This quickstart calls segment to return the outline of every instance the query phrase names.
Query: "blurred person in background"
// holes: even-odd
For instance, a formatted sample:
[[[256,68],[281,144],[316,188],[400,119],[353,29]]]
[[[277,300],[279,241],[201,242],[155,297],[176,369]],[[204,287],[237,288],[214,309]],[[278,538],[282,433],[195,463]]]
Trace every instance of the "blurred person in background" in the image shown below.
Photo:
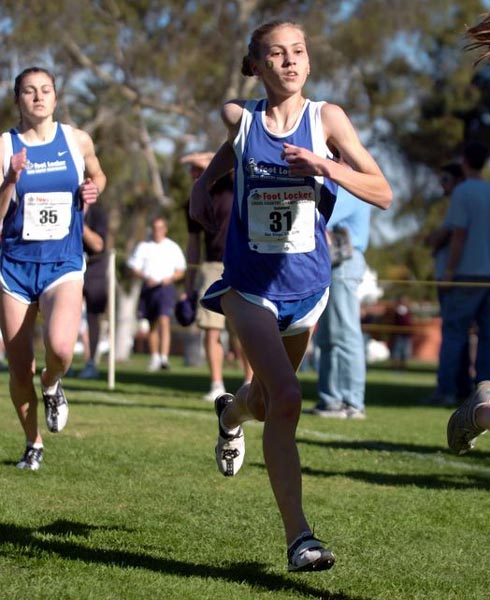
[[[437,281],[444,281],[452,232],[446,221],[447,215],[447,210],[444,219],[440,226],[429,234],[424,241],[431,248],[434,259],[434,276]],[[472,365],[474,361],[472,357],[472,347],[470,343],[471,335],[468,339],[459,367],[456,397],[456,402],[462,401],[472,392],[474,375]],[[465,173],[460,162],[451,162],[442,166],[440,173],[440,183],[445,197],[449,200],[455,188],[465,180]],[[437,388],[428,398],[424,400],[423,404],[438,406],[454,405],[455,399],[444,396]],[[444,286],[438,286],[437,291],[442,325],[440,334],[444,335],[444,321],[446,317],[444,301],[447,297]]]
[[[355,197],[340,186],[335,205],[327,226],[327,234],[332,240],[329,246],[332,265],[332,274],[328,304],[320,317],[314,339],[320,350],[318,369],[318,401],[315,408],[303,411],[321,417],[343,419],[347,418],[360,419],[365,418],[365,397],[366,363],[364,335],[362,331],[360,299],[358,293],[366,268],[364,254],[368,246],[369,240],[371,206]],[[334,235],[338,236],[340,248],[335,248]]]
[[[196,293],[199,300],[211,284],[221,276],[223,269],[223,256],[233,200],[233,173],[229,172],[215,182],[210,191],[212,201],[207,207],[207,220],[214,225],[213,229],[207,229],[190,217],[187,203],[186,208],[188,238],[186,256],[188,267],[185,280],[185,293],[182,298],[190,298]],[[208,310],[198,302],[196,316],[196,324],[203,333],[203,342],[206,359],[210,374],[210,390],[202,396],[205,401],[212,402],[226,391],[223,378],[224,352],[222,336],[226,328],[226,320],[224,315]],[[190,166],[192,179],[196,180],[208,165],[214,153],[193,153],[182,157],[181,162]],[[242,352],[240,356],[244,370],[244,381],[250,382],[252,375],[250,366]]]
[[[147,320],[150,325],[148,340],[150,356],[148,371],[152,372],[169,368],[169,357],[171,342],[171,318],[174,313],[176,301],[176,289],[175,284],[184,278],[186,267],[186,259],[179,245],[174,241],[167,237],[168,229],[167,220],[162,216],[156,216],[151,223],[151,239],[139,242],[126,263],[133,274],[143,281],[138,308],[138,317]]]
[[[84,343],[84,354],[87,362],[77,377],[81,379],[96,379],[99,375],[96,363],[97,359],[97,351],[100,335],[100,320],[106,309],[108,297],[108,291],[107,272],[109,255],[106,251],[106,241],[108,225],[107,214],[104,208],[99,204],[94,204],[89,207],[85,214],[83,232],[83,243],[87,266],[84,276],[84,282],[83,293],[86,307],[87,335],[82,336]]]
[[[408,360],[412,357],[412,333],[411,329],[413,325],[412,313],[409,299],[406,295],[402,294],[395,300],[393,323],[395,330],[392,337],[391,356],[392,364],[395,369],[402,370],[406,368]]]

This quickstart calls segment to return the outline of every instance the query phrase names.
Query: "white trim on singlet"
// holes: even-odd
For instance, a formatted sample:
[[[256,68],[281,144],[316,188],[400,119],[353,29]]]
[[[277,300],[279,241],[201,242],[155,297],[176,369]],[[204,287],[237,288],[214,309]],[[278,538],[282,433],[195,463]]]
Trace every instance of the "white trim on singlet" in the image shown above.
[[[84,181],[85,162],[74,136],[73,129],[69,124],[59,124],[63,132],[68,146],[78,174],[79,184],[80,184]]]
[[[322,107],[327,103],[323,101],[314,102],[307,99],[304,107],[293,128],[283,135],[288,135],[297,128],[306,109],[308,108],[308,115],[310,122],[310,128],[312,135],[312,151],[319,156],[334,159],[334,157],[325,140],[321,113]],[[238,196],[241,199],[243,191],[245,175],[243,169],[243,163],[242,159],[246,141],[251,125],[254,111],[261,100],[254,99],[246,101],[244,105],[238,133],[233,142],[233,146],[237,160],[236,181]],[[324,176],[315,176],[316,185],[321,187],[324,183]],[[263,120],[262,124],[267,132],[268,131]],[[241,214],[241,203],[239,203],[239,210]]]
[[[311,108],[309,112],[310,124],[310,128],[312,135],[312,150],[316,155],[332,159],[333,155],[327,145],[324,135],[321,112],[322,108],[326,103],[325,101],[320,101],[318,102],[310,102]],[[324,176],[315,176],[316,183],[323,186]]]
[[[257,105],[261,101],[255,99],[246,101],[243,107],[239,131],[233,143],[234,149],[238,151],[242,154],[245,146],[245,144],[252,121],[254,111]]]
[[[12,138],[10,132],[3,132],[2,137],[4,149],[3,156],[3,173],[4,179],[7,174],[10,167],[10,161],[13,154],[13,149]],[[14,186],[11,200],[17,204],[18,200],[16,192],[16,187]]]
[[[9,132],[2,133],[2,138],[4,147],[3,160],[3,174],[5,177],[7,173],[10,166],[10,160],[13,154],[13,148],[11,136]]]
[[[270,130],[266,122],[266,114],[265,110],[261,111],[261,119],[262,125],[264,129],[268,134],[273,136],[277,139],[285,138],[293,134],[298,128],[300,124],[305,112],[308,108],[311,101],[309,99],[305,99],[305,101],[301,109],[300,113],[297,117],[295,122],[289,130],[279,133]]]
[[[243,166],[243,154],[247,138],[251,125],[254,111],[260,100],[247,100],[243,107],[242,115],[240,123],[239,131],[233,142],[233,147],[237,161],[237,166],[235,175],[238,198],[242,198],[243,194],[245,177]],[[240,201],[238,204],[239,215],[241,219],[242,204]]]
[[[85,166],[85,162],[74,136],[73,129],[70,125],[66,124],[57,123],[61,128],[63,132],[71,155],[74,162],[77,173],[79,179],[79,183],[82,183],[84,175]],[[6,175],[10,166],[10,160],[13,154],[13,150],[12,137],[10,132],[1,133],[4,146],[3,165],[3,174]],[[56,131],[51,141],[53,141],[56,135]]]

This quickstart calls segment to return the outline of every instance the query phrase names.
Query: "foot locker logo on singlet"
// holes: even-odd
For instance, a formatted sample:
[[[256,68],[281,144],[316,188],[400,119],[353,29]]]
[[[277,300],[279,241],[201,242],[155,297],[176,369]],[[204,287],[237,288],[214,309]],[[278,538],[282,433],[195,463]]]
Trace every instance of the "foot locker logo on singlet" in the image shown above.
[[[63,238],[68,234],[71,221],[71,214],[73,198],[71,192],[47,192],[45,193],[27,193],[24,197],[24,222],[22,236],[25,241],[58,240]]]

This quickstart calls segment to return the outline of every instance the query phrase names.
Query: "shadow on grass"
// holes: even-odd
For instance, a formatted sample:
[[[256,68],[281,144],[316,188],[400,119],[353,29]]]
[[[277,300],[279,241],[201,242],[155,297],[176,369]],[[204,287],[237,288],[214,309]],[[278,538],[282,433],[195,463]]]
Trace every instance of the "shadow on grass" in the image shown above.
[[[437,474],[427,475],[382,473],[358,470],[332,471],[302,467],[302,474],[311,476],[326,477],[341,476],[377,485],[394,486],[406,486],[411,485],[422,488],[429,489],[479,489],[490,490],[490,477],[467,470],[462,473],[452,474]],[[432,455],[439,455],[443,461],[446,454],[452,459],[457,457],[449,453],[443,453],[439,447],[433,446],[425,446],[413,444],[399,444],[369,440],[359,441],[336,441],[322,442],[303,439],[298,439],[298,444],[312,445],[339,450],[369,450],[391,452],[397,452]],[[476,451],[471,456],[472,462],[461,463],[465,468],[468,463],[475,467],[473,459],[488,459],[490,454]],[[490,475],[490,468],[487,469]]]
[[[69,404],[82,406],[92,405],[109,407],[114,408],[123,408],[152,409],[176,411],[176,406],[171,404],[165,404],[152,402],[148,403],[137,401],[137,400],[133,402],[130,400],[122,402],[114,401],[100,400],[96,397],[85,400],[79,400],[71,398],[68,395]],[[190,405],[185,407],[179,406],[178,409],[196,413],[207,412],[214,411],[212,403],[204,403],[204,400],[200,406]]]
[[[472,451],[468,456],[462,459],[448,451],[443,451],[440,446],[435,446],[407,443],[395,443],[386,441],[370,440],[332,440],[326,441],[318,440],[314,440],[298,437],[297,443],[313,446],[317,446],[339,450],[368,450],[390,452],[398,452],[419,454],[436,454],[442,457],[446,456],[452,459],[468,462],[472,462],[475,460],[485,460],[490,458],[490,453],[477,450]]]
[[[209,375],[204,373],[163,371],[154,373],[122,371],[118,371],[116,375],[115,390],[105,389],[106,375],[101,371],[101,379],[85,381],[68,378],[62,380],[64,389],[75,392],[80,390],[107,393],[123,393],[128,396],[156,395],[155,389],[169,391],[174,390],[181,395],[188,393],[198,394],[198,398],[209,391],[210,383]],[[233,393],[243,384],[243,377],[239,375],[225,375],[225,385]],[[124,386],[138,386],[134,391]]]
[[[389,371],[397,373],[403,373],[407,374],[412,373],[420,373],[424,374],[429,373],[435,373],[437,370],[437,363],[423,362],[415,362],[413,361],[409,362],[405,369],[396,369],[392,367],[390,363],[386,361],[382,361],[377,363],[371,363],[367,366],[368,371]]]
[[[24,555],[36,557],[37,552],[54,555],[64,559],[104,565],[117,566],[121,568],[139,568],[163,574],[181,576],[184,580],[190,577],[199,577],[203,579],[212,578],[238,584],[248,583],[251,589],[260,589],[273,592],[281,590],[294,593],[298,597],[318,598],[324,600],[369,600],[366,598],[339,593],[331,593],[325,590],[320,590],[300,580],[293,580],[288,577],[267,572],[265,565],[255,562],[223,563],[219,565],[200,564],[156,557],[143,553],[89,547],[73,541],[73,536],[88,538],[92,530],[120,529],[61,520],[40,528],[28,528],[6,523],[0,525],[0,552],[3,545],[10,545],[9,552],[13,552],[11,546],[15,546]],[[40,539],[46,533],[59,539]],[[316,573],[309,577],[320,577]]]
[[[172,392],[176,391],[174,399],[185,401],[199,401],[202,406],[185,406],[186,410],[201,412],[209,411],[213,403],[202,401],[202,396],[208,392],[210,384],[209,376],[193,373],[177,373],[161,372],[157,373],[135,372],[122,372],[117,375],[115,390],[103,389],[104,380],[93,380],[86,382],[69,379],[63,380],[63,386],[67,394],[69,403],[82,405],[93,404],[112,407],[131,408],[175,409],[175,405],[170,403],[158,402],[159,391],[163,391],[165,397],[172,397]],[[237,390],[243,382],[243,378],[239,376],[225,376],[227,389],[233,392]],[[112,401],[106,399],[111,396],[124,395],[124,402]],[[90,393],[90,398],[77,399],[77,394],[80,390],[85,394]],[[146,403],[139,400],[146,397],[151,401]],[[134,390],[128,387],[132,385],[136,386]]]
[[[302,471],[304,475],[318,476],[323,477],[331,477],[340,476],[372,484],[383,486],[413,486],[425,489],[445,489],[464,490],[473,489],[490,490],[490,478],[470,473],[466,473],[462,475],[435,474],[429,475],[417,475],[382,473],[375,473],[367,471],[326,471],[304,467]],[[463,477],[466,481],[461,481]]]
[[[105,383],[106,372],[101,371],[101,379],[86,382],[72,378],[64,379],[64,386],[67,391],[87,390],[95,392],[102,391],[106,393],[122,393],[129,398],[133,396],[155,396],[158,390],[163,390],[167,393],[174,390],[179,396],[187,394],[197,394],[199,398],[208,391],[210,383],[209,376],[206,370],[197,372],[192,368],[187,369],[179,367],[174,370],[151,373],[144,371],[117,370],[114,390],[102,389]],[[423,406],[423,402],[433,390],[432,386],[418,383],[417,372],[403,373],[401,380],[393,380],[391,371],[385,369],[379,369],[387,373],[387,381],[368,382],[366,388],[366,406]],[[306,401],[317,401],[317,376],[300,374],[303,397]],[[243,382],[243,377],[239,370],[232,373],[225,373],[225,382],[227,390],[234,394]]]
[[[490,476],[479,475],[469,472],[451,475],[447,474],[433,474],[427,475],[382,473],[378,472],[356,470],[336,471],[330,471],[302,466],[302,474],[317,477],[327,478],[332,477],[344,477],[363,482],[376,485],[393,487],[398,486],[413,486],[424,489],[431,489],[435,490],[439,489],[470,490],[490,490]],[[265,465],[261,463],[251,463],[253,467],[265,470]]]
[[[367,382],[365,402],[367,407],[374,406],[395,406],[399,407],[416,406],[424,407],[424,403],[434,388],[429,385],[422,385],[412,384],[408,381],[404,379],[403,381]],[[312,380],[308,379],[301,382],[304,399],[309,400],[317,401],[318,395],[317,380]]]
[[[140,387],[157,388],[174,389],[180,392],[199,392],[204,393],[208,391],[210,383],[209,377],[207,376],[194,373],[173,373],[164,371],[155,373],[139,372],[130,372],[118,371],[116,375],[115,390],[104,389],[103,391],[109,393],[115,392],[118,393],[141,395],[146,393],[151,394],[151,391],[146,392]],[[72,378],[63,379],[63,387],[68,390],[78,390],[82,389],[86,390],[101,391],[101,386],[105,385],[105,373],[101,372],[101,379],[85,381]],[[125,388],[117,387],[131,385],[138,386],[137,390],[133,392]]]
[[[103,389],[104,381],[100,380],[85,383],[69,379],[63,381],[64,388],[75,393],[79,390],[93,391],[95,401],[97,392],[123,394],[129,399],[134,396],[138,397],[147,396],[154,397],[158,394],[158,390],[165,390],[166,395],[174,390],[179,396],[192,395],[197,395],[195,399],[198,399],[209,390],[209,376],[205,374],[178,372],[161,372],[156,373],[136,372],[121,372],[117,373],[114,390]],[[429,386],[416,385],[406,381],[400,382],[391,381],[386,383],[380,382],[368,382],[366,389],[366,406],[397,406],[401,407],[414,406],[423,407],[423,402],[433,389]],[[301,378],[303,398],[307,401],[317,401],[317,379],[310,378]],[[228,391],[235,393],[241,385],[243,380],[240,375],[225,376],[225,383]],[[136,386],[132,390],[130,386]]]

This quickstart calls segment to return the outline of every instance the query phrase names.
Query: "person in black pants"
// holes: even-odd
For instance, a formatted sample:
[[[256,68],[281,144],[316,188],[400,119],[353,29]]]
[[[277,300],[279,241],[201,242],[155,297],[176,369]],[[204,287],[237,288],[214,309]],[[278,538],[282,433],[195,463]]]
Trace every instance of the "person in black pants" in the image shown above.
[[[100,333],[100,322],[101,316],[106,310],[108,295],[107,275],[108,257],[106,250],[106,241],[108,226],[108,221],[106,212],[100,204],[94,204],[89,207],[85,214],[83,234],[83,243],[86,260],[86,270],[84,280],[83,294],[86,306],[86,316],[88,332],[88,338],[85,350],[86,364],[77,377],[81,379],[95,379],[100,375],[96,365],[98,344]]]

